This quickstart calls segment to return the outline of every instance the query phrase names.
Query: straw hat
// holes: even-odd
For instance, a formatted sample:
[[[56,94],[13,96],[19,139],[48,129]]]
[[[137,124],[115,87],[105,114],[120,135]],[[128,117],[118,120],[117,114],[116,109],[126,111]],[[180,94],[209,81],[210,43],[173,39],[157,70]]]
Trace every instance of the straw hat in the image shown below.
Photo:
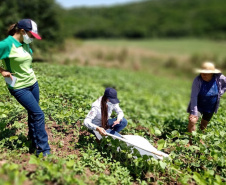
[[[198,73],[221,73],[221,71],[215,68],[215,65],[211,62],[205,62],[202,64],[202,68],[200,69],[195,69],[195,72]]]

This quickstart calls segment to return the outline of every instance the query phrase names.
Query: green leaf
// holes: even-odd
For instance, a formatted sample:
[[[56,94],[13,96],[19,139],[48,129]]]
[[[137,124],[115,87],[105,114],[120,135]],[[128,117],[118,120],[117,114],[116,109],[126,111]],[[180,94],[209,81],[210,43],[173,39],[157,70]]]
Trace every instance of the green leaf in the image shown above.
[[[19,164],[12,163],[11,165],[10,163],[9,169],[12,170],[17,170],[19,166],[17,165]]]
[[[32,155],[30,157],[29,164],[34,164],[39,165],[39,160],[36,156]]]
[[[190,177],[189,175],[186,175],[180,178],[180,182],[185,185],[189,184],[187,182],[189,181]]]
[[[161,169],[163,169],[164,170],[167,164],[161,161],[159,161],[159,162]]]
[[[196,130],[195,132],[194,130],[192,133],[192,136],[196,136],[197,134]]]
[[[193,150],[198,150],[199,152],[200,148],[199,147],[192,145],[191,148],[195,149]]]
[[[69,160],[71,161],[66,162],[67,167],[73,167],[74,163],[75,164],[74,160]]]
[[[128,154],[128,156],[127,154],[128,158],[132,158],[132,154]]]
[[[155,128],[155,135],[157,136],[161,136],[162,133],[161,132],[158,128]]]
[[[213,176],[215,172],[213,171],[215,170],[208,170],[205,172],[209,177],[209,175]]]
[[[222,183],[221,177],[218,175],[216,175],[215,178],[218,183]]]
[[[150,128],[150,132],[153,136],[155,133],[155,131],[153,127]]]
[[[11,136],[9,139],[9,141],[17,140],[18,138],[18,136]]]
[[[172,130],[171,136],[177,137],[180,135],[178,131],[174,130],[173,132]],[[172,138],[173,138],[174,137],[172,137]]]
[[[158,142],[158,150],[161,150],[163,147],[164,149],[165,141],[164,139],[159,139],[161,140],[158,140],[157,144]]]
[[[203,185],[207,185],[206,180],[205,182],[205,178],[204,180],[199,173],[195,172],[193,174],[193,179],[198,183],[196,184]]]
[[[6,118],[8,116],[6,114],[2,114],[1,113],[0,118]]]

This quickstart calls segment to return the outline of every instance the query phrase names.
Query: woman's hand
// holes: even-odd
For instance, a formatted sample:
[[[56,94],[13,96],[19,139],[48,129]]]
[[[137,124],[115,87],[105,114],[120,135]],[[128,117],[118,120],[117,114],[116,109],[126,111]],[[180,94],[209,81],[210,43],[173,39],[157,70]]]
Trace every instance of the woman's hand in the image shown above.
[[[119,124],[121,120],[117,120],[113,122],[115,123],[111,126],[113,127],[118,124]]]
[[[12,80],[13,80],[12,75],[13,74],[7,71],[3,70],[2,69],[1,73],[3,77],[10,77],[11,79]]]
[[[198,121],[198,116],[190,114],[189,117],[189,121],[196,122]]]
[[[102,136],[106,136],[106,132],[104,128],[100,127],[97,127],[96,129]]]

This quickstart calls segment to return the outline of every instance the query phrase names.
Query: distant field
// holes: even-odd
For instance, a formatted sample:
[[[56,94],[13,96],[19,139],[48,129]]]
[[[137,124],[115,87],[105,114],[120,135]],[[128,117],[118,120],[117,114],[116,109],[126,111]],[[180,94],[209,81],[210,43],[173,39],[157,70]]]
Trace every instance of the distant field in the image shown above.
[[[202,62],[207,60],[215,62],[216,66],[224,71],[226,68],[226,54],[225,50],[226,46],[226,42],[220,42],[208,40],[188,39],[165,39],[143,40],[83,40],[67,39],[64,50],[54,53],[51,59],[54,63],[69,64],[73,64],[85,66],[97,66],[111,68],[116,68],[147,72],[158,75],[194,77],[193,69],[199,67]]]
[[[124,47],[141,48],[148,49],[157,52],[167,54],[165,53],[171,54],[184,55],[201,54],[205,54],[210,55],[210,54],[219,56],[221,58],[226,57],[226,53],[225,51],[226,45],[226,41],[215,41],[203,39],[195,39],[191,38],[193,39],[162,39],[140,40],[93,40],[85,41],[86,44],[102,45],[106,46],[119,47]]]

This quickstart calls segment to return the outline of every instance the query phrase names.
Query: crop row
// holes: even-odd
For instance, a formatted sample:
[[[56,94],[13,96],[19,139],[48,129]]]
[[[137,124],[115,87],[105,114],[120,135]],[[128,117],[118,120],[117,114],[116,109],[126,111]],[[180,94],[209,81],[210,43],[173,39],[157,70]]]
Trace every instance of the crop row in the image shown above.
[[[29,140],[27,140],[27,124],[26,112],[9,93],[1,77],[0,82],[0,131],[0,183],[22,184],[30,181],[35,184],[45,183],[70,184],[108,184],[130,184],[134,183],[145,184],[155,182],[159,184],[187,184],[196,182],[198,184],[223,184],[226,180],[226,151],[225,108],[226,102],[223,96],[219,112],[214,117],[204,133],[199,130],[193,133],[194,146],[185,147],[189,139],[189,133],[187,133],[187,117],[186,108],[189,101],[191,82],[183,79],[169,78],[115,69],[110,69],[42,64],[35,64],[34,69],[40,85],[40,105],[45,114],[46,124],[49,136],[49,140],[52,150],[52,155],[44,159],[29,154]],[[129,153],[130,149],[118,141],[108,138],[103,140],[100,144],[96,143],[94,136],[89,133],[82,123],[91,106],[92,102],[102,95],[106,87],[113,87],[117,89],[121,106],[128,121],[128,125],[121,134],[135,134],[143,136],[158,149],[170,154],[170,159],[159,161],[147,156],[142,157],[136,152],[136,159]],[[122,149],[119,154],[116,150],[119,144]],[[204,141],[204,145],[200,143],[200,139]]]

